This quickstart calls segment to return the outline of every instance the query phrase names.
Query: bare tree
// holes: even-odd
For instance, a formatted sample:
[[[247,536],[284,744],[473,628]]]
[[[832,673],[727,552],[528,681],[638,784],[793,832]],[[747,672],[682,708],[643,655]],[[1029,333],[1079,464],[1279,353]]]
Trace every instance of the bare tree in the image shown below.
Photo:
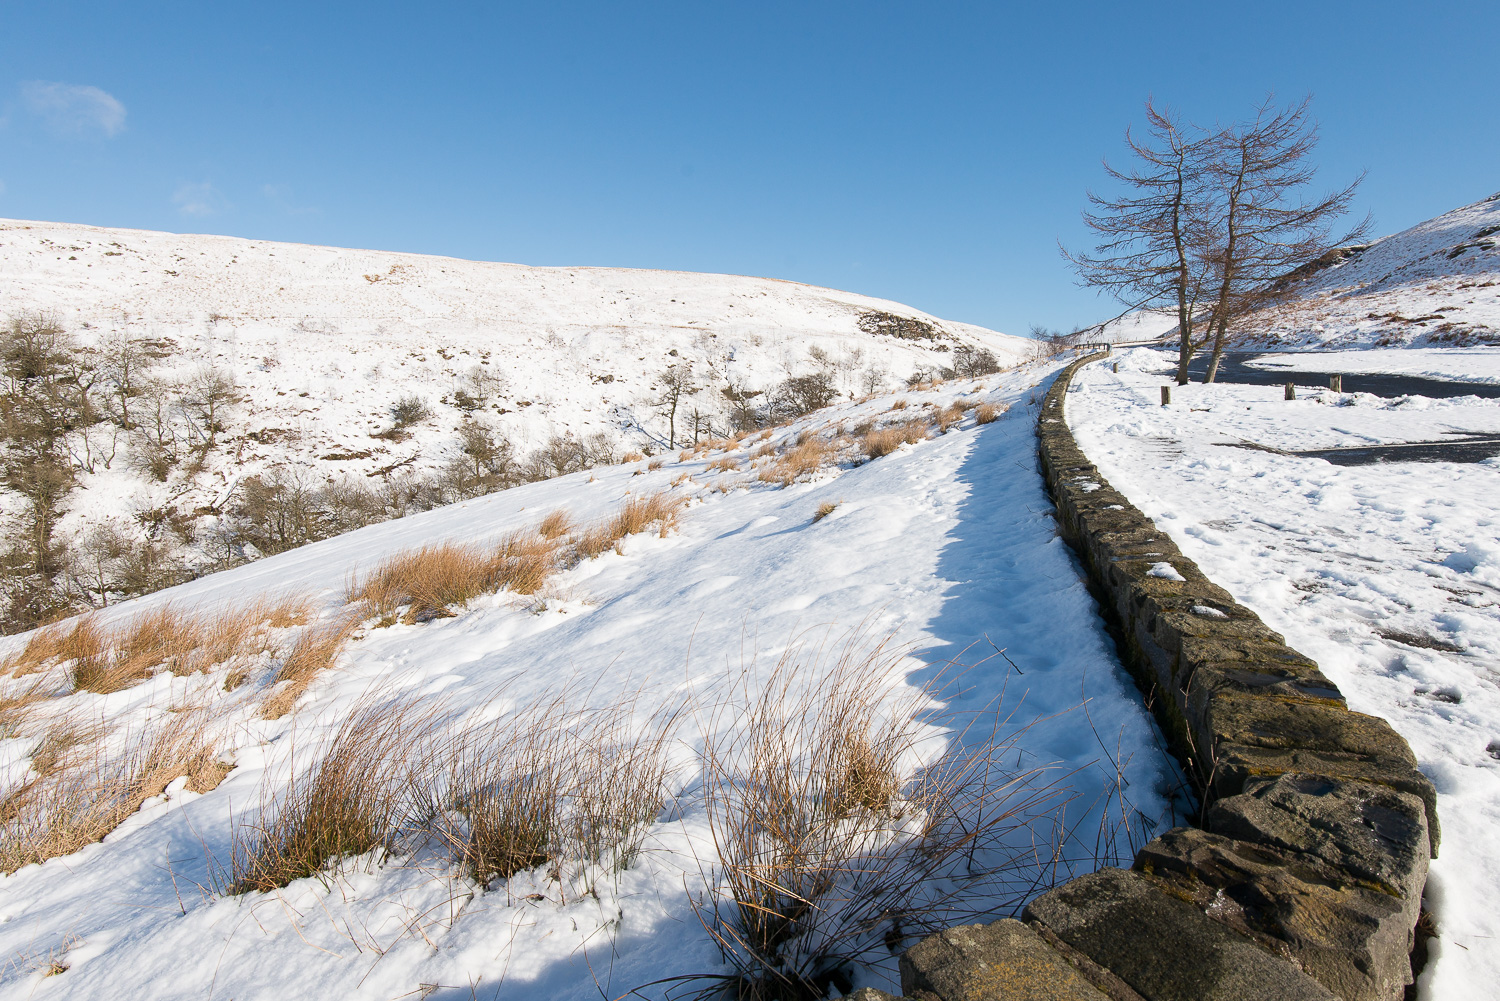
[[[1253,120],[1221,133],[1208,175],[1215,189],[1216,212],[1209,226],[1205,259],[1212,269],[1213,289],[1210,317],[1213,347],[1205,382],[1214,382],[1232,322],[1289,291],[1284,276],[1316,259],[1333,246],[1356,241],[1369,233],[1369,217],[1333,240],[1332,223],[1347,211],[1364,173],[1341,189],[1310,198],[1303,193],[1317,172],[1309,160],[1318,140],[1317,126],[1308,113],[1310,98],[1278,110],[1268,97],[1257,109]]]
[[[684,397],[692,395],[695,391],[692,379],[692,362],[686,362],[680,365],[671,365],[657,376],[661,392],[654,406],[664,412],[669,424],[668,448],[676,448],[675,426],[678,409]]]
[[[203,366],[195,371],[181,386],[179,404],[193,431],[200,441],[201,452],[206,455],[214,446],[218,433],[223,430],[222,420],[226,411],[238,398],[238,391],[232,375],[224,370],[213,366]]]
[[[1125,142],[1135,161],[1128,169],[1118,170],[1104,163],[1109,178],[1126,186],[1128,194],[1112,199],[1088,192],[1094,210],[1083,213],[1084,222],[1101,238],[1093,254],[1062,252],[1078,272],[1081,283],[1110,293],[1129,308],[1175,308],[1178,319],[1179,351],[1177,381],[1186,385],[1189,360],[1201,342],[1194,342],[1195,323],[1210,271],[1203,257],[1209,194],[1205,182],[1222,136],[1182,122],[1167,109],[1159,109],[1148,99],[1146,137],[1140,140],[1128,129]]]

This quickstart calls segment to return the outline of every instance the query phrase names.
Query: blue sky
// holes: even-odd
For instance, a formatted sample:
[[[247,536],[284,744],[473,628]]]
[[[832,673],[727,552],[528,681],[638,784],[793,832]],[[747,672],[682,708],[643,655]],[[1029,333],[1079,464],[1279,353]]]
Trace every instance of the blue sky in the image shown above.
[[[1110,316],[1112,304],[1076,287],[1055,246],[1087,242],[1077,214],[1148,94],[1205,123],[1240,116],[1269,91],[1290,100],[1311,93],[1325,135],[1319,158],[1330,186],[1369,169],[1359,203],[1387,233],[1500,190],[1500,80],[1494,64],[1500,4],[1484,3],[1043,4],[839,3],[259,4],[0,2],[0,216],[366,247],[538,264],[588,264],[740,273],[798,280],[892,298],[942,316],[1020,333],[1033,323],[1059,328]]]

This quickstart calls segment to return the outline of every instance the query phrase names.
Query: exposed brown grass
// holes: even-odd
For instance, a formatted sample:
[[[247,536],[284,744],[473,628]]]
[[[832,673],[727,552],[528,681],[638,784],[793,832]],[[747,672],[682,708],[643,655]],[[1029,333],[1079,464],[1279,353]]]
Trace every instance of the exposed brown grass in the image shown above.
[[[663,459],[653,459],[647,466],[648,470],[652,471],[659,470],[663,465]]]
[[[893,452],[903,444],[915,443],[927,439],[930,426],[921,418],[867,432],[860,441],[861,450],[871,459],[882,457]]]
[[[705,469],[709,472],[724,473],[738,471],[740,467],[739,460],[732,456],[724,456],[708,463]]]
[[[753,454],[752,458],[757,459],[769,456],[773,456],[777,454],[777,450],[774,445],[768,443],[760,446]]]
[[[560,508],[551,512],[538,524],[537,531],[544,539],[554,539],[565,535],[572,529],[572,518],[570,513],[565,509]]]
[[[908,402],[904,397],[893,402],[890,408],[891,410],[896,411],[905,409],[908,405]]]
[[[816,523],[829,515],[838,508],[838,502],[823,502],[818,507],[811,522]]]
[[[581,872],[594,865],[609,871],[627,867],[638,854],[645,829],[661,810],[666,772],[666,738],[677,714],[665,711],[637,723],[632,698],[601,708],[573,708],[567,694],[556,694],[488,724],[459,734],[444,750],[443,781],[434,791],[440,799],[424,812],[458,818],[439,825],[438,832],[461,871],[480,885],[546,865],[560,882],[567,867]]]
[[[1004,409],[994,404],[982,404],[977,407],[975,416],[977,424],[982,425],[992,423],[997,420]]]
[[[619,541],[629,535],[641,533],[654,526],[663,537],[677,522],[678,511],[685,502],[684,498],[671,496],[664,491],[647,497],[632,497],[626,499],[617,513],[579,530],[568,540],[573,562],[594,558],[614,549]]]
[[[216,785],[228,768],[218,763],[206,732],[206,717],[196,713],[172,714],[135,741],[130,734],[115,742],[126,749],[112,754],[106,748],[106,735],[100,728],[76,729],[61,724],[45,733],[32,752],[32,777],[7,793],[0,805],[0,872],[10,873],[25,865],[65,855],[98,841],[179,776],[190,776],[189,787],[201,791]]]
[[[451,615],[450,606],[462,606],[480,595],[506,589],[529,596],[541,588],[555,569],[559,540],[540,530],[512,532],[492,548],[446,543],[398,553],[383,562],[365,578],[356,580],[348,590],[348,601],[360,603],[367,615],[391,616],[405,606],[404,620],[410,623]],[[561,533],[570,524],[566,512],[554,512],[542,523],[547,532]]]
[[[632,450],[624,454],[621,460],[622,463],[627,463],[639,461],[646,457],[641,452]]]
[[[290,651],[286,654],[272,680],[273,687],[267,694],[262,704],[262,716],[267,719],[277,719],[288,713],[317,675],[334,663],[360,622],[358,613],[343,612],[330,619],[303,627]]]
[[[939,409],[936,414],[935,419],[937,428],[940,433],[946,433],[955,425],[963,419],[967,411],[957,402],[947,407]]]
[[[228,664],[232,672],[245,670],[233,663],[271,648],[268,627],[284,627],[306,619],[310,606],[306,597],[290,595],[271,601],[256,601],[238,608],[226,607],[195,614],[167,605],[142,613],[110,630],[100,628],[97,615],[88,615],[37,632],[12,662],[20,675],[71,663],[73,690],[105,694],[120,691],[163,670],[182,676]]]
[[[938,760],[922,750],[932,722],[930,693],[902,686],[901,652],[867,641],[856,631],[837,649],[793,644],[766,680],[724,701],[710,727],[734,720],[727,737],[705,735],[705,797],[723,888],[701,916],[737,975],[726,979],[733,996],[804,1001],[827,996],[829,984],[861,958],[899,948],[904,939],[989,907],[1017,907],[1042,875],[1025,850],[1004,851],[1001,836],[1043,821],[1061,797],[1034,772],[1016,774],[999,766],[1007,747],[986,741]],[[1046,832],[1038,831],[1042,856],[1049,856]]]
[[[783,453],[775,461],[762,468],[758,474],[758,479],[763,482],[775,483],[785,487],[803,477],[814,473],[833,452],[833,446],[819,437],[807,437],[804,441]]]
[[[436,707],[368,700],[354,710],[335,734],[327,750],[308,775],[295,775],[283,792],[264,801],[257,821],[239,826],[233,831],[229,894],[274,890],[305,876],[313,875],[340,858],[390,847],[407,813],[410,763],[432,727]]]

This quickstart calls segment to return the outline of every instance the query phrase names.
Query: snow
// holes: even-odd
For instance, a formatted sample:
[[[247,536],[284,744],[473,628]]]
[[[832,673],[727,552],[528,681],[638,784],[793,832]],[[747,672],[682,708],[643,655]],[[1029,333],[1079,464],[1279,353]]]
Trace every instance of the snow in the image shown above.
[[[1289,302],[1264,310],[1244,322],[1235,339],[1240,346],[1349,348],[1353,347],[1460,346],[1500,342],[1500,198],[1500,194],[1451,211],[1375,242],[1367,249],[1310,276]]]
[[[1492,347],[1460,348],[1373,348],[1332,352],[1316,351],[1285,352],[1261,355],[1246,362],[1250,367],[1289,372],[1337,372],[1343,374],[1396,374],[1460,382],[1500,384],[1500,350]]]
[[[1435,783],[1443,832],[1442,856],[1432,863],[1426,899],[1438,926],[1430,963],[1420,982],[1426,999],[1488,995],[1500,974],[1500,920],[1494,908],[1500,886],[1500,677],[1500,520],[1494,515],[1500,463],[1387,463],[1349,467],[1242,446],[1252,444],[1285,451],[1433,439],[1456,432],[1500,432],[1500,404],[1476,397],[1387,399],[1322,390],[1285,402],[1279,388],[1224,384],[1175,387],[1171,406],[1160,406],[1158,392],[1170,355],[1138,348],[1123,354],[1118,375],[1104,364],[1085,366],[1068,398],[1067,415],[1081,446],[1106,477],[1154,520],[1206,573],[1317,662],[1342,689],[1352,709],[1385,717],[1410,742],[1422,769]],[[1335,371],[1353,371],[1366,351],[1337,354]]]
[[[747,652],[767,664],[799,636],[837,635],[860,624],[906,649],[897,695],[934,678],[935,664],[978,664],[940,689],[949,708],[986,714],[1017,741],[1019,765],[1044,765],[1077,794],[1060,820],[1071,834],[1057,879],[1096,866],[1095,831],[1122,838],[1102,859],[1119,858],[1174,821],[1169,798],[1178,778],[1100,620],[1073,558],[1056,532],[1035,460],[1035,410],[1055,364],[835,406],[776,433],[775,443],[824,425],[868,421],[904,397],[913,409],[961,400],[1010,404],[999,420],[979,427],[971,414],[950,432],[862,465],[837,466],[783,490],[755,481],[749,471],[709,471],[710,454],[650,470],[641,462],[544,481],[362,530],[268,558],[107,610],[113,621],[166,605],[207,608],[294,589],[311,593],[325,614],[338,608],[351,573],[414,545],[492,539],[565,506],[580,522],[613,511],[626,495],[671,490],[690,499],[675,533],[632,536],[614,552],[562,573],[541,600],[503,595],[475,601],[457,617],[362,631],[334,670],[320,676],[292,715],[273,722],[226,710],[216,733],[237,766],[216,790],[198,796],[175,784],[101,843],[0,878],[0,998],[396,998],[433,988],[437,997],[610,998],[663,977],[723,970],[690,902],[716,882],[697,775],[679,776],[676,801],[651,827],[641,860],[588,895],[559,898],[557,885],[536,872],[479,889],[435,859],[357,860],[274,893],[227,897],[212,892],[213,865],[227,860],[231,827],[283,784],[289,747],[315,747],[370,689],[438,696],[474,714],[543,697],[569,682],[596,703],[636,697],[642,711],[745,675]],[[120,693],[55,700],[122,726],[194,697],[221,698],[217,677],[164,675]],[[697,718],[678,728],[678,760],[691,764],[693,747],[715,737]],[[895,988],[893,958],[862,973],[864,984]],[[59,956],[67,971],[43,977],[45,964]],[[1126,781],[1125,803],[1116,793],[1116,766]],[[832,515],[813,521],[824,503],[838,504]],[[15,759],[22,737],[1,743]],[[990,655],[994,643],[1016,667]],[[1109,818],[1129,818],[1129,836]]]
[[[217,509],[242,480],[278,468],[298,469],[309,483],[431,473],[459,454],[462,411],[445,403],[475,370],[499,384],[479,415],[525,455],[558,434],[605,434],[623,451],[663,445],[668,427],[655,408],[658,375],[670,365],[693,364],[695,393],[681,407],[722,416],[724,386],[767,391],[786,378],[818,369],[811,352],[823,351],[848,397],[899,386],[912,371],[945,368],[959,343],[988,347],[1007,366],[1034,356],[1034,342],[935,317],[893,302],[785,281],[735,276],[588,267],[537,267],[388,252],[0,219],[0,320],[39,311],[53,316],[86,347],[99,348],[118,335],[161,341],[168,354],[154,375],[180,379],[209,364],[232,373],[242,399],[228,416],[225,442],[191,477],[178,470],[163,484],[131,470],[128,436],[116,434],[116,458],[84,477],[67,502],[58,537],[79,537],[87,524],[147,511]],[[857,320],[866,310],[929,321],[937,336],[918,340],[862,333]],[[390,405],[414,394],[434,412],[400,442],[376,436],[391,427]]]

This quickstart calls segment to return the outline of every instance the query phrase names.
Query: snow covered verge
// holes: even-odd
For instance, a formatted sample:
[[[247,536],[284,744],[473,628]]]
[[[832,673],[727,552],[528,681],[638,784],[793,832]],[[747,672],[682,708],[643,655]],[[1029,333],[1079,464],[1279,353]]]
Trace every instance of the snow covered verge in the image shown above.
[[[1500,814],[1500,693],[1493,667],[1500,649],[1500,526],[1495,519],[1496,460],[1473,464],[1401,463],[1346,467],[1251,447],[1291,450],[1441,438],[1457,431],[1500,432],[1500,405],[1474,396],[1437,400],[1409,397],[1392,400],[1323,391],[1287,402],[1276,387],[1196,384],[1174,388],[1172,405],[1160,407],[1157,387],[1170,378],[1168,353],[1137,349],[1121,355],[1118,375],[1102,364],[1087,366],[1076,378],[1066,413],[1080,445],[1107,478],[1161,528],[1211,577],[1317,662],[1356,710],[1384,717],[1406,738],[1436,789],[1444,836],[1441,857],[1431,865],[1426,901],[1436,921],[1432,960],[1420,981],[1421,997],[1434,998],[1486,993],[1500,973],[1500,955],[1492,946],[1500,927],[1491,904],[1500,888],[1496,832]]]
[[[790,426],[683,457],[674,455],[542,481],[332,538],[105,610],[94,621],[106,630],[163,609],[244,609],[256,596],[304,595],[307,617],[282,623],[289,641],[239,662],[160,671],[109,694],[72,690],[82,664],[64,661],[3,682],[9,698],[41,685],[41,700],[7,707],[4,771],[11,792],[56,770],[62,731],[116,750],[169,719],[198,712],[220,782],[176,779],[100,842],[0,877],[0,997],[510,997],[614,997],[647,982],[646,997],[694,989],[662,978],[730,972],[716,943],[715,903],[725,904],[726,874],[716,843],[714,749],[743,747],[775,662],[804,638],[803,671],[769,693],[772,705],[791,704],[836,676],[841,636],[857,627],[868,640],[891,639],[869,690],[892,719],[904,699],[923,706],[904,772],[952,747],[982,748],[994,736],[1005,749],[987,782],[998,791],[1010,781],[1012,807],[1053,781],[1064,797],[1033,801],[973,863],[975,873],[1011,861],[969,904],[1011,910],[1056,880],[1128,857],[1172,816],[1174,774],[1053,523],[1035,463],[1034,412],[1045,368],[828,407]],[[481,885],[433,841],[405,840],[271,890],[224,895],[237,825],[268,825],[293,770],[304,782],[354,708],[376,697],[430,706],[460,726],[546,713],[562,689],[587,707],[628,706],[631,729],[664,721],[666,795],[621,866],[551,859]],[[565,508],[575,526],[593,525],[629,500],[663,496],[680,502],[675,527],[629,535],[560,570],[531,595],[507,589],[431,615],[364,616],[330,670],[318,672],[286,716],[264,711],[288,685],[274,682],[298,636],[346,613],[348,589],[386,559],[421,546],[494,543]],[[855,983],[894,988],[894,954],[921,922],[890,914],[863,931],[863,961],[849,968]],[[950,870],[923,891],[939,895],[967,878]],[[915,836],[897,825],[866,856]],[[962,913],[961,904],[932,914],[938,922]]]
[[[1399,374],[1457,382],[1500,384],[1500,349],[1493,347],[1455,348],[1412,348],[1371,348],[1354,351],[1302,351],[1260,355],[1246,362],[1251,367],[1276,371],[1299,372],[1328,372],[1334,369],[1343,374]]]
[[[1291,300],[1261,311],[1244,320],[1235,335],[1236,346],[1353,348],[1466,346],[1500,343],[1500,197],[1499,193],[1381,239],[1362,249],[1334,251],[1298,285]]]
[[[58,514],[52,533],[72,550],[84,540],[127,586],[95,592],[138,593],[142,581],[215,569],[359,524],[465,497],[505,484],[725,434],[783,411],[900,387],[911,376],[965,368],[964,358],[1008,367],[1035,355],[1033,342],[938,319],[896,303],[788,282],[744,277],[600,268],[540,268],[415,255],[0,219],[0,322],[44,314],[64,332],[58,375],[30,396],[68,399],[67,429],[49,446],[63,494],[41,506]],[[10,521],[25,521],[25,502],[8,490],[0,508]],[[12,395],[27,395],[23,364],[6,357]],[[71,561],[74,592],[89,592],[88,578]]]

